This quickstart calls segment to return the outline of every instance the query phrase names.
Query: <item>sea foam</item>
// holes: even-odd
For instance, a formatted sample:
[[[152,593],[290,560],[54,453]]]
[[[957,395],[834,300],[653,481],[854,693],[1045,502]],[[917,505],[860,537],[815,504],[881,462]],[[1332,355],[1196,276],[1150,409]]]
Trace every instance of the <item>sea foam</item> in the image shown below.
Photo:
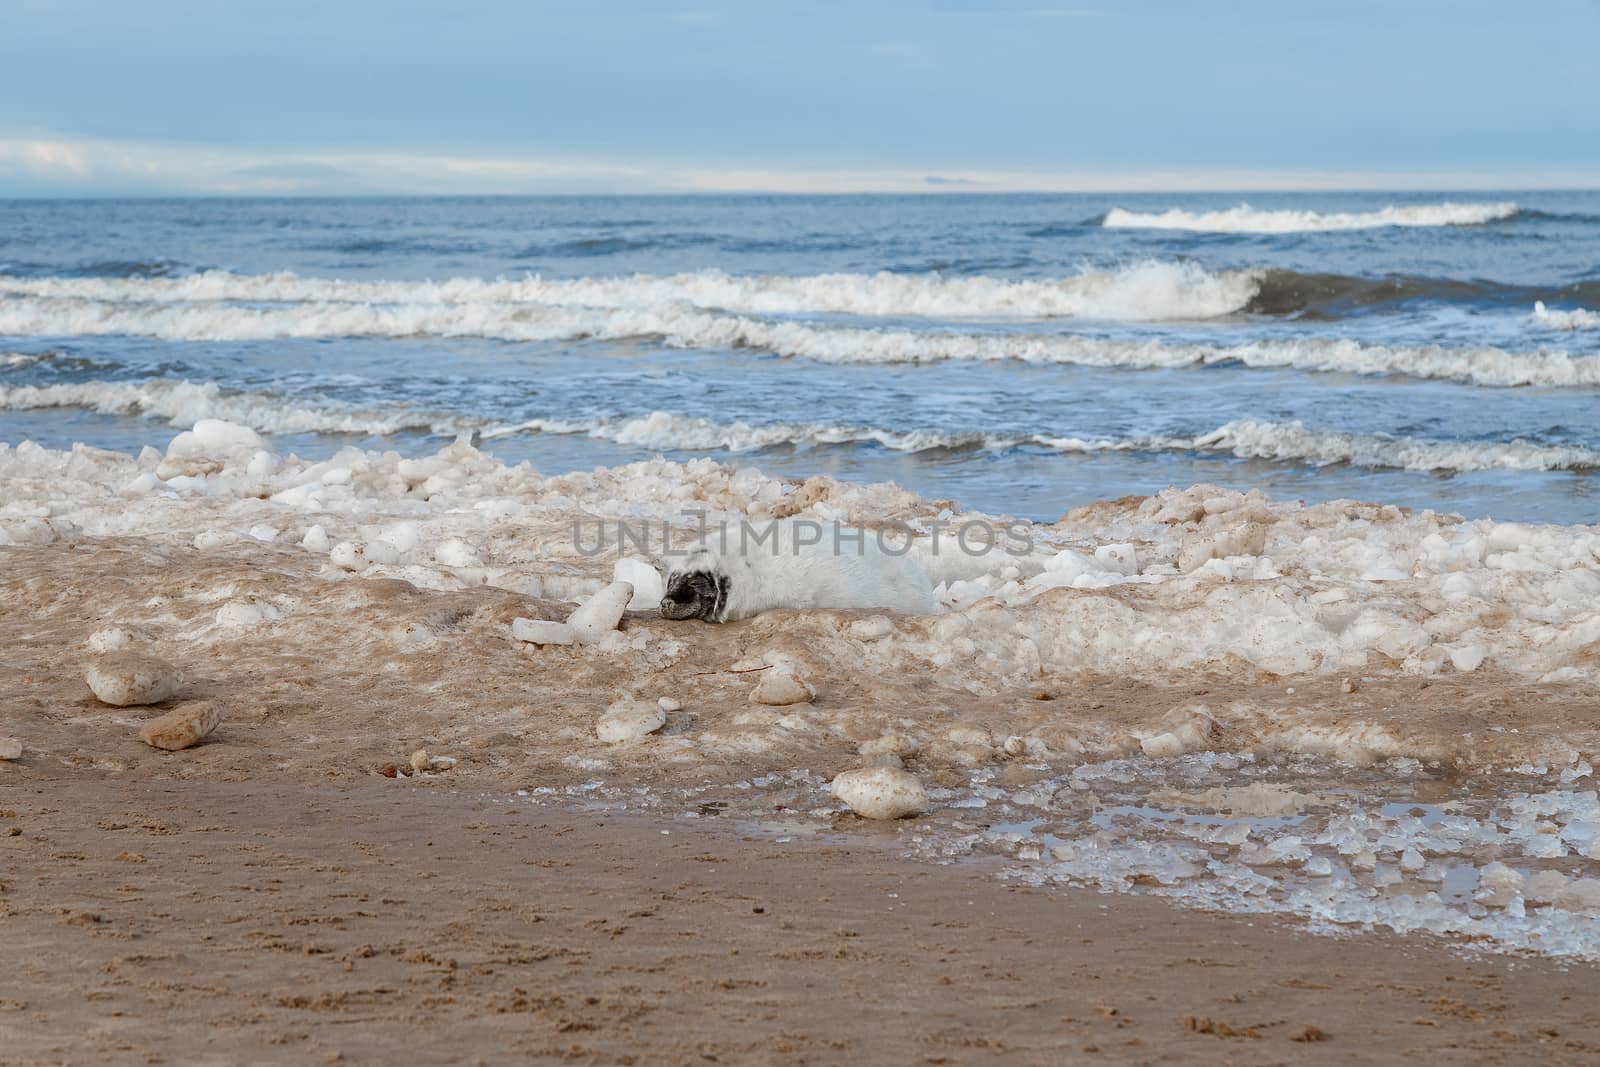
[[[1346,213],[1325,213],[1291,210],[1257,210],[1246,204],[1227,210],[1196,212],[1174,209],[1159,213],[1144,213],[1115,208],[1106,214],[1102,225],[1108,228],[1139,228],[1231,233],[1288,233],[1351,230],[1385,227],[1427,227],[1479,225],[1510,218],[1518,214],[1519,206],[1511,202],[1479,203],[1444,202],[1430,205],[1389,206],[1374,212]]]
[[[1542,326],[1553,329],[1568,330],[1592,329],[1600,328],[1600,312],[1580,308],[1569,310],[1551,310],[1540,300],[1535,304],[1532,316],[1535,322]]]
[[[1146,262],[1106,271],[1088,270],[1072,276],[1038,281],[899,273],[741,276],[713,270],[672,275],[504,280],[461,278],[441,282],[353,281],[299,277],[293,274],[243,275],[212,271],[181,278],[28,278],[0,276],[0,295],[154,306],[244,303],[327,305],[349,303],[393,308],[529,305],[618,309],[684,306],[759,314],[825,313],[877,317],[1086,318],[1151,321],[1213,318],[1241,311],[1257,293],[1261,272],[1250,270],[1208,271],[1192,263]]]
[[[1307,428],[1302,423],[1238,420],[1197,435],[1157,435],[1117,439],[966,431],[906,430],[832,424],[719,422],[660,411],[645,416],[575,420],[542,417],[504,426],[469,416],[425,412],[401,406],[360,410],[313,406],[262,393],[229,392],[212,382],[197,383],[156,379],[138,384],[100,381],[37,387],[0,387],[0,409],[78,408],[111,414],[139,414],[161,418],[178,427],[223,419],[262,433],[335,433],[379,436],[408,431],[448,437],[476,433],[486,441],[534,433],[586,436],[653,451],[750,453],[780,447],[872,445],[896,452],[1041,450],[1069,454],[1109,452],[1194,452],[1322,466],[1335,464],[1441,472],[1496,470],[1600,470],[1600,451],[1527,442],[1434,441],[1353,434]]]
[[[1581,388],[1600,387],[1600,357],[1576,357],[1562,351],[1513,352],[1491,347],[1464,349],[1371,345],[1343,338],[1298,338],[1230,346],[1107,339],[1065,333],[973,332],[944,328],[914,329],[815,325],[718,313],[683,304],[635,308],[608,308],[510,303],[417,303],[397,305],[331,302],[255,307],[193,303],[132,303],[56,297],[18,297],[0,304],[0,335],[141,335],[173,340],[220,341],[340,337],[475,337],[516,341],[655,338],[668,347],[751,349],[832,363],[926,363],[950,360],[1009,361],[1155,369],[1229,363],[1247,366],[1450,380],[1485,386],[1543,386]]]

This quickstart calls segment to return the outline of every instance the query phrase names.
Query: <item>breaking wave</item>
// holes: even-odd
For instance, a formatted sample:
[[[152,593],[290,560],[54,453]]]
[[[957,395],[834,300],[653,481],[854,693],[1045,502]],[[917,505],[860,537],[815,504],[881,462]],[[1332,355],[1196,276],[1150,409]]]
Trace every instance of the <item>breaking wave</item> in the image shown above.
[[[1591,329],[1600,328],[1600,312],[1580,308],[1566,311],[1548,309],[1543,302],[1535,302],[1532,318],[1540,325],[1553,329],[1568,330]]]
[[[96,381],[42,386],[0,387],[0,409],[23,410],[54,408],[77,408],[105,414],[153,416],[185,428],[207,417],[237,423],[264,433],[329,433],[383,436],[409,431],[448,436],[469,432],[488,424],[483,421],[393,407],[379,412],[299,405],[267,394],[225,391],[215,383],[155,379],[136,383]]]
[[[56,357],[54,353],[31,353],[0,351],[0,369],[8,369],[17,368],[51,360]]]
[[[1479,225],[1511,218],[1518,214],[1519,206],[1511,202],[1479,203],[1444,202],[1430,205],[1389,206],[1374,212],[1348,213],[1325,213],[1289,210],[1256,210],[1245,203],[1228,210],[1197,212],[1174,209],[1159,213],[1144,213],[1115,208],[1107,213],[1101,225],[1110,228],[1139,228],[1230,233],[1290,233],[1353,230],[1386,227],[1426,227]]]
[[[1494,470],[1548,471],[1600,469],[1600,451],[1525,442],[1440,442],[1313,430],[1298,422],[1234,421],[1199,436],[1160,435],[1120,439],[1001,434],[971,431],[899,430],[843,425],[722,423],[658,411],[642,417],[581,420],[535,419],[500,427],[478,418],[418,411],[403,407],[363,410],[308,406],[266,394],[224,391],[217,384],[158,379],[137,383],[96,381],[35,387],[0,387],[0,409],[78,408],[108,414],[133,414],[161,418],[176,426],[191,426],[202,419],[224,419],[264,433],[328,433],[384,436],[408,431],[443,436],[477,433],[484,441],[535,433],[590,436],[637,448],[662,451],[747,453],[786,447],[873,445],[897,452],[1038,450],[1066,454],[1118,452],[1189,452],[1322,466],[1337,464],[1434,472]]]
[[[1525,442],[1438,442],[1311,430],[1299,422],[1233,421],[1211,432],[1194,436],[1153,436],[1123,439],[1087,439],[1036,434],[1016,436],[976,432],[902,431],[833,425],[721,423],[657,411],[642,418],[581,421],[535,420],[485,431],[486,440],[521,433],[581,434],[622,444],[666,451],[725,451],[739,453],[782,447],[871,444],[895,451],[914,453],[941,450],[1003,450],[1030,447],[1061,453],[1132,452],[1197,452],[1320,466],[1337,464],[1434,472],[1494,470],[1550,471],[1600,468],[1600,451]]]
[[[175,340],[222,341],[341,337],[476,337],[516,341],[656,339],[667,347],[749,349],[838,364],[923,363],[958,360],[1162,369],[1223,364],[1370,375],[1400,375],[1489,386],[1600,387],[1600,356],[1572,356],[1564,351],[1511,352],[1491,347],[1460,349],[1371,345],[1347,339],[1307,338],[1227,346],[1106,339],[1059,333],[985,333],[811,325],[714,313],[686,305],[616,309],[500,303],[441,303],[392,306],[351,303],[313,303],[274,307],[109,303],[77,298],[22,298],[0,303],[0,334],[46,336],[75,335],[143,335]]]
[[[372,304],[391,308],[525,305],[529,306],[635,309],[680,305],[753,314],[827,313],[877,317],[1094,318],[1134,321],[1205,319],[1240,312],[1256,296],[1259,272],[1248,270],[1210,272],[1189,263],[1148,262],[1110,271],[1089,271],[1070,277],[1038,281],[900,273],[742,276],[711,271],[666,275],[507,280],[455,279],[443,282],[351,281],[299,277],[293,274],[243,275],[214,271],[173,279],[41,278],[0,276],[0,295],[138,305],[251,304]]]

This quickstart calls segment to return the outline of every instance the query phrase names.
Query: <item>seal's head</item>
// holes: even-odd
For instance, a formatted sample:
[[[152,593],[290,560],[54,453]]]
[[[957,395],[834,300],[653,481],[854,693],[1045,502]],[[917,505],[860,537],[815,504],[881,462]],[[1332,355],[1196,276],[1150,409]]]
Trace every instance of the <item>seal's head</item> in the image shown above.
[[[660,604],[660,613],[664,618],[673,620],[698,618],[711,622],[723,621],[727,607],[729,583],[728,577],[711,561],[703,557],[691,560],[685,569],[676,569],[668,576],[665,595]]]

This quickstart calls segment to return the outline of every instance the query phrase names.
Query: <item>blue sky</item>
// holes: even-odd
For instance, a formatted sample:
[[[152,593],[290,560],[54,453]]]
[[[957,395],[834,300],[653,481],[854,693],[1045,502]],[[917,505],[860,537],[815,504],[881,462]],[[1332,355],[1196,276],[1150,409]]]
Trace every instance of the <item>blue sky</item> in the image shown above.
[[[631,3],[480,0],[3,0],[0,4],[0,195],[226,192],[491,192],[787,190],[1600,186],[1600,0],[1218,3],[989,0]]]

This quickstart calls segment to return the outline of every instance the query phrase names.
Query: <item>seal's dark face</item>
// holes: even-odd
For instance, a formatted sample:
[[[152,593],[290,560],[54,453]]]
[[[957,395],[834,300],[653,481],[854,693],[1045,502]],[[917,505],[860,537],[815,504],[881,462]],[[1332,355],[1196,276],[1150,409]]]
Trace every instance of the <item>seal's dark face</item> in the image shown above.
[[[661,616],[673,620],[697,618],[712,622],[719,621],[727,602],[728,578],[711,570],[697,570],[673,574],[669,577],[666,593],[660,605]]]

